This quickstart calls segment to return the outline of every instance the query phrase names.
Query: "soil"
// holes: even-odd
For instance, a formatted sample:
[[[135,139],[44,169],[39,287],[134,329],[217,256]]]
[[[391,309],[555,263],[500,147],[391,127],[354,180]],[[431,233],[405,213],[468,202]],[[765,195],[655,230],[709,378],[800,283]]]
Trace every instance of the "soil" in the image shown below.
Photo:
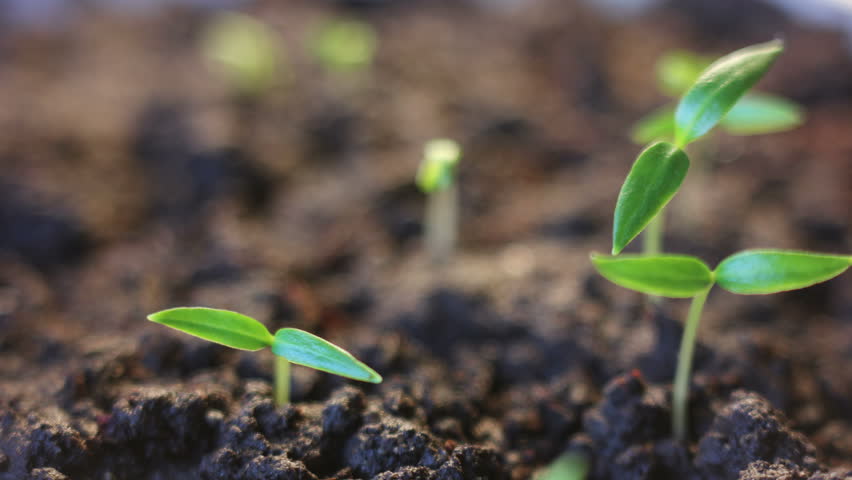
[[[639,296],[609,284],[592,272],[587,253],[608,249],[612,206],[621,182],[638,150],[625,136],[631,123],[666,100],[654,89],[653,60],[673,47],[720,53],[781,34],[789,47],[761,87],[804,104],[807,124],[789,133],[747,138],[717,135],[696,146],[687,184],[669,208],[667,249],[699,255],[711,264],[742,248],[765,246],[847,252],[852,248],[852,61],[843,35],[798,25],[758,1],[668,2],[634,19],[614,19],[576,1],[540,0],[516,8],[485,8],[486,1],[264,1],[252,9],[279,30],[288,51],[286,81],[257,104],[237,104],[199,57],[195,43],[210,12],[186,6],[135,18],[87,9],[62,29],[0,33],[0,424],[0,479],[421,480],[525,480],[565,451],[585,453],[594,479],[852,479],[852,275],[807,290],[757,298],[713,292],[702,325],[691,396],[691,433],[687,445],[671,440],[670,385],[681,334],[682,300],[651,307]],[[235,352],[149,323],[145,314],[178,304],[237,309],[275,329],[286,325],[307,329],[341,344],[385,376],[376,387],[295,367],[292,405],[276,409],[271,394],[272,361],[270,352]],[[412,182],[422,143],[435,136],[451,136],[463,143],[461,247],[451,266],[431,267],[420,243],[423,199]],[[374,68],[348,77],[326,72],[303,52],[312,25],[342,13],[373,22],[382,42]]]

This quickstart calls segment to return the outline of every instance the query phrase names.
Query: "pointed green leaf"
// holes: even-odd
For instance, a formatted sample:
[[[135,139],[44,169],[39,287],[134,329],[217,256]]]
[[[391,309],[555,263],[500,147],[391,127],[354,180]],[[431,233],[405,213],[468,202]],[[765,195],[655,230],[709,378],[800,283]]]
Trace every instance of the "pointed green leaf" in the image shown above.
[[[265,326],[256,320],[236,312],[224,310],[200,307],[179,307],[158,312],[148,316],[149,320],[181,331],[200,338],[237,349],[248,350],[258,350],[272,345],[273,338]]]
[[[341,348],[317,336],[301,330],[290,328],[283,328],[276,332],[272,347],[272,351],[277,355],[281,356],[293,363],[349,378],[366,382],[377,383],[382,382],[382,377],[372,369]]]
[[[631,130],[631,138],[634,143],[641,144],[646,144],[653,141],[663,140],[666,141],[673,140],[675,131],[674,122],[674,109],[671,105],[667,105],[654,111],[642,118],[635,124]]]
[[[636,237],[665,206],[677,192],[689,168],[689,161],[686,153],[669,143],[659,142],[650,146],[639,155],[625,181],[619,194],[614,216],[613,241],[612,253],[617,255]]]
[[[600,274],[617,285],[647,294],[675,298],[690,298],[713,286],[713,274],[705,263],[694,257],[679,255],[623,255],[614,257],[593,254],[591,258],[594,265]]]
[[[676,50],[665,54],[659,60],[656,65],[656,72],[659,85],[661,90],[665,93],[672,96],[679,96],[690,88],[702,72],[712,63],[712,59],[682,50]]]
[[[747,250],[728,257],[719,264],[716,270],[716,278],[721,287],[734,293],[743,294],[767,294],[804,288],[836,277],[848,269],[852,263],[852,256],[835,255],[783,250]]]
[[[783,49],[783,43],[777,40],[747,47],[720,58],[704,71],[681,100],[675,114],[677,144],[683,146],[708,132],[768,70]]]
[[[785,99],[770,95],[754,93],[745,95],[741,98],[720,122],[723,128],[732,134],[741,135],[753,135],[773,133],[789,130],[798,126],[803,122],[803,116],[802,109],[796,104]]]

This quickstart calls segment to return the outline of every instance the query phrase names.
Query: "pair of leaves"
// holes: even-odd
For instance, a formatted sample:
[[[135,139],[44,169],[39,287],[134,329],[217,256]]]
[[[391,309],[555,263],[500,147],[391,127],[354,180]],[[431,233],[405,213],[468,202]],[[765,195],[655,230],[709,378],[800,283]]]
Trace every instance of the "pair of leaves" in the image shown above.
[[[643,151],[636,160],[620,191],[614,217],[612,253],[617,255],[640,233],[666,205],[678,190],[689,168],[689,161],[682,149],[685,145],[703,135],[719,122],[737,102],[765,73],[784,48],[780,41],[773,41],[738,50],[716,61],[700,74],[693,85],[685,94],[674,113],[673,125],[668,123],[667,113],[660,113],[652,130],[657,135],[661,129],[674,127],[675,144],[660,142],[652,145]],[[747,111],[734,119],[749,117]]]
[[[461,148],[455,141],[448,139],[436,139],[428,142],[424,148],[424,157],[417,172],[416,183],[423,192],[428,194],[445,189],[454,183],[455,170],[461,156]]]
[[[232,311],[199,307],[180,307],[161,311],[150,315],[148,319],[203,339],[237,349],[253,351],[268,347],[276,354],[293,363],[353,379],[373,383],[380,383],[383,377],[343,349],[313,334],[293,328],[283,328],[277,331],[274,336],[257,320],[239,313]]]
[[[676,298],[689,298],[705,291],[717,283],[723,288],[736,294],[768,294],[804,288],[836,277],[852,266],[852,256],[834,255],[782,250],[747,250],[725,258],[713,272],[703,261],[694,257],[679,255],[660,255],[648,256],[626,255],[616,257],[593,255],[592,260],[597,270],[607,279],[618,285],[647,294]]]

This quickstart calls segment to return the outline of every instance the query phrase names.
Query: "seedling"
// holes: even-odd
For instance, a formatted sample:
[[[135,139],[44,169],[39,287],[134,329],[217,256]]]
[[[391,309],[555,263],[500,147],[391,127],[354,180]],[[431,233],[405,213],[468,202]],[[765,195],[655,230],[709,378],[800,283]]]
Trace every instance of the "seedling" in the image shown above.
[[[781,250],[746,250],[726,258],[713,271],[699,258],[681,255],[624,255],[616,257],[592,254],[592,261],[599,272],[613,283],[642,293],[673,298],[693,298],[687,317],[677,365],[673,391],[673,433],[681,442],[686,438],[688,394],[694,345],[702,311],[711,288],[717,284],[729,292],[746,295],[767,294],[800,289],[829,280],[845,272],[852,264],[852,256]]]
[[[315,36],[313,42],[313,52],[327,70],[339,72],[353,72],[363,70],[371,65],[374,57],[377,43],[377,37],[371,25],[357,20],[333,20],[321,26]]]
[[[181,307],[165,310],[149,315],[149,320],[206,340],[240,350],[256,351],[269,346],[276,357],[275,370],[275,401],[280,406],[289,403],[290,383],[290,362],[345,377],[365,382],[381,383],[382,376],[341,348],[313,334],[295,328],[281,328],[273,336],[263,324],[252,318],[232,311],[199,307]]]
[[[741,252],[726,259],[713,271],[698,259],[692,257],[661,254],[662,211],[678,190],[689,168],[689,159],[683,149],[716,126],[752,86],[764,75],[783,49],[781,41],[772,41],[739,50],[716,61],[703,71],[684,95],[674,114],[673,143],[662,141],[653,143],[640,154],[622,186],[615,209],[612,254],[617,255],[647,227],[644,256],[626,255],[619,257],[592,255],[593,264],[602,275],[616,284],[651,295],[678,298],[692,298],[681,344],[673,390],[673,432],[678,439],[684,440],[687,432],[687,397],[695,339],[701,313],[711,287],[717,283],[724,289],[741,294],[766,294],[803,288],[833,278],[847,269],[852,261],[850,256],[778,250],[753,250]]]
[[[461,156],[461,149],[455,141],[447,139],[437,139],[428,142],[424,149],[424,156],[416,176],[417,186],[428,195],[425,218],[425,233],[427,248],[433,261],[437,264],[444,264],[449,260],[453,253],[457,239],[458,207],[458,190],[455,179],[457,165]]]
[[[763,93],[746,93],[720,121],[721,128],[730,134],[739,135],[752,135],[774,133],[789,130],[798,126],[802,123],[804,115],[801,108],[794,103],[783,98]],[[678,97],[683,94],[693,85],[704,70],[712,63],[711,59],[686,51],[672,51],[661,57],[657,64],[656,75],[659,89],[665,94],[671,97]],[[675,105],[667,104],[638,121],[631,131],[631,137],[636,143],[643,144],[656,140],[673,140],[675,132]]]
[[[536,476],[534,480],[584,480],[588,473],[588,463],[586,459],[583,455],[576,453],[568,453],[561,456],[555,461],[542,473]]]

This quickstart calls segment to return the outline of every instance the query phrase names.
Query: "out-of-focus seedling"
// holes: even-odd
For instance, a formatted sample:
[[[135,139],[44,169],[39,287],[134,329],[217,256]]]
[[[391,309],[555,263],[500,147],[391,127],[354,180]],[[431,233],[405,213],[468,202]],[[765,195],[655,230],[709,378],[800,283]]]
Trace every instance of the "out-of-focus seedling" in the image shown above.
[[[455,141],[447,139],[436,139],[428,142],[424,149],[424,156],[417,173],[416,182],[419,188],[428,196],[424,224],[427,249],[433,261],[437,264],[444,264],[451,258],[457,241],[458,217],[458,189],[455,179],[457,165],[461,156],[461,148]]]
[[[724,289],[737,294],[768,294],[804,288],[836,277],[852,266],[852,256],[781,250],[746,250],[725,258],[714,271],[698,258],[680,255],[624,255],[616,257],[592,254],[592,261],[599,273],[615,284],[646,294],[674,298],[692,298],[681,343],[673,389],[673,433],[678,440],[684,441],[687,435],[688,399],[693,352],[701,314],[710,289],[716,284]]]
[[[312,43],[312,51],[326,69],[337,72],[354,72],[367,69],[373,62],[377,45],[377,36],[371,25],[361,21],[353,20],[334,20],[321,25],[314,37]]]
[[[588,473],[588,462],[584,456],[578,453],[567,453],[558,458],[541,473],[536,476],[534,480],[584,480]]]
[[[798,126],[803,122],[804,115],[802,109],[794,103],[783,98],[763,93],[755,92],[745,94],[720,121],[721,128],[729,133],[736,135],[752,135],[774,133],[789,130]],[[686,51],[679,50],[664,54],[657,63],[656,74],[658,85],[661,91],[670,97],[678,97],[683,94],[693,85],[704,70],[712,63],[711,59]],[[641,119],[631,130],[631,137],[636,143],[643,144],[656,140],[673,141],[675,133],[675,106],[670,104],[662,107]]]
[[[290,381],[290,362],[337,375],[365,382],[381,383],[382,376],[341,348],[313,334],[295,328],[281,328],[273,336],[263,324],[252,318],[232,311],[199,307],[180,307],[165,310],[149,315],[149,320],[209,341],[237,349],[255,351],[269,347],[276,356],[275,371],[275,401],[280,406],[289,403]]]

